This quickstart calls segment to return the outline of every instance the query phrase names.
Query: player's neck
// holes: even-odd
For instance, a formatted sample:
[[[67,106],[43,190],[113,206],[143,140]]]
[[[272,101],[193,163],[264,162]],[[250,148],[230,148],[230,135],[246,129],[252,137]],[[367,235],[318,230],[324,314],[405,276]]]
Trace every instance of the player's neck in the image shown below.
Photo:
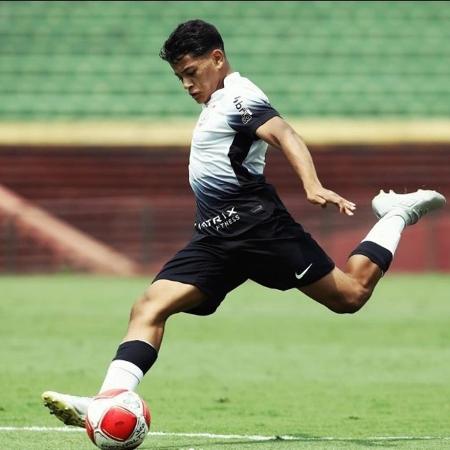
[[[216,91],[224,88],[224,79],[233,72],[233,71],[229,63],[228,62],[224,64],[222,71],[222,75],[216,88]]]

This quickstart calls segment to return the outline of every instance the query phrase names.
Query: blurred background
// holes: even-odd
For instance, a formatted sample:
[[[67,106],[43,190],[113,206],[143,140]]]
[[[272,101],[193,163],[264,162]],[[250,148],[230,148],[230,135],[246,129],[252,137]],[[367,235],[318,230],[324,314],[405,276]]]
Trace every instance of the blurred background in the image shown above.
[[[153,273],[191,238],[194,219],[194,200],[188,184],[188,155],[190,138],[200,107],[186,95],[168,65],[157,57],[162,44],[178,23],[195,17],[214,23],[222,34],[233,69],[250,78],[266,92],[272,103],[303,137],[312,151],[322,184],[359,204],[357,216],[343,218],[332,208],[325,210],[307,204],[299,182],[281,153],[271,148],[267,156],[266,175],[295,217],[341,265],[375,220],[370,208],[371,198],[382,188],[405,192],[423,188],[434,188],[450,198],[450,2],[416,1],[357,2],[309,1],[300,2],[138,1],[1,1],[0,6],[0,272],[55,272],[66,270],[122,274]],[[407,230],[392,268],[401,271],[450,271],[450,212],[448,206]]]

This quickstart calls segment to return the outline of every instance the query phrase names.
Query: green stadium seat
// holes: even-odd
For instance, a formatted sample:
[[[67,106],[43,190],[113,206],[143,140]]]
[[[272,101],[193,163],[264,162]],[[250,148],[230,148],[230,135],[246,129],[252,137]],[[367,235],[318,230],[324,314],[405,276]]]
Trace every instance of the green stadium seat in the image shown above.
[[[26,120],[46,118],[156,118],[169,115],[196,116],[198,109],[180,88],[170,69],[157,55],[162,44],[175,25],[190,18],[202,18],[216,24],[224,36],[227,51],[234,69],[258,83],[267,93],[279,110],[289,116],[363,116],[448,117],[450,113],[450,41],[447,36],[450,25],[450,4],[446,2],[387,1],[345,2],[227,2],[226,8],[221,1],[189,2],[110,2],[107,7],[100,2],[54,2],[50,1],[30,2],[3,1],[0,9],[1,29],[0,50],[0,119]]]

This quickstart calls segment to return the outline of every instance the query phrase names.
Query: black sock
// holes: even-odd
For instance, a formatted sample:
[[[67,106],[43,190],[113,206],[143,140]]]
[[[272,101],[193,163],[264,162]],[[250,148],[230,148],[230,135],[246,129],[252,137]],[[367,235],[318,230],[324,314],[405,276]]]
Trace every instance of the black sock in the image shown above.
[[[115,358],[112,360],[123,360],[132,363],[141,369],[144,375],[149,370],[156,360],[158,355],[157,350],[153,346],[146,342],[138,340],[124,342],[119,345]]]
[[[393,258],[392,253],[388,250],[380,245],[370,241],[362,241],[358,246],[350,255],[351,256],[358,254],[365,256],[371,260],[374,263],[379,266],[384,273],[388,270]]]

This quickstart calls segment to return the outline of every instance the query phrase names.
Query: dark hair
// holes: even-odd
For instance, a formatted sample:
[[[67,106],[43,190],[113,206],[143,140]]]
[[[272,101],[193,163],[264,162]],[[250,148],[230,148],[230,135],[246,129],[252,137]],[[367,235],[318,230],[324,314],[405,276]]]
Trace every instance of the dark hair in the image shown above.
[[[162,59],[172,64],[176,63],[187,54],[194,56],[201,56],[214,49],[218,48],[224,51],[224,44],[221,36],[217,29],[211,24],[199,19],[195,19],[179,24],[175,30],[171,34],[164,44],[159,54]]]

